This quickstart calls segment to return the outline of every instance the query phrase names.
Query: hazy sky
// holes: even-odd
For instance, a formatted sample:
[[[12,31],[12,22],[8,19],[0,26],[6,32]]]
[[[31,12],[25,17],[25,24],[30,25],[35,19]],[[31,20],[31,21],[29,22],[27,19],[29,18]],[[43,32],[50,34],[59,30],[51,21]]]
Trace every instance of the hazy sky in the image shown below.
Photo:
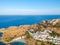
[[[60,0],[0,0],[0,15],[3,14],[10,14],[8,15],[13,14],[21,14],[19,15],[24,14],[30,14],[28,15],[33,14],[31,15],[38,14],[60,14]]]

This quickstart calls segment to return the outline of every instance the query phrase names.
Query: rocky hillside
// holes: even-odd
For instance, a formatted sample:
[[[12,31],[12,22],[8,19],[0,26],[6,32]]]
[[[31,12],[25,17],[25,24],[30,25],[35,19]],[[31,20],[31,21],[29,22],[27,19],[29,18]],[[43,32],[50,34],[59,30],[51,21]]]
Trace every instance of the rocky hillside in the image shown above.
[[[41,30],[45,29],[54,31],[58,33],[60,33],[60,19],[55,19],[51,20],[46,20],[42,21],[39,25],[39,28],[43,29]]]
[[[60,27],[60,19],[55,19],[51,20],[47,20],[41,22],[43,23],[40,24],[44,24],[48,26],[56,27]]]
[[[52,20],[45,20],[38,24],[28,25],[21,25],[17,27],[18,26],[12,26],[8,28],[4,28],[0,29],[0,32],[4,33],[3,34],[1,38],[1,40],[6,41],[4,42],[9,42],[10,41],[16,37],[23,36],[21,35],[26,35],[26,32],[29,30],[34,30],[36,32],[38,30],[42,30],[40,31],[46,30],[50,30],[60,34],[60,19],[54,19]],[[30,38],[27,40],[27,44],[29,45],[29,44],[33,45],[31,44],[35,45],[36,40],[32,39],[34,38]],[[38,45],[39,45],[39,41],[37,41]],[[34,42],[31,42],[32,41]]]

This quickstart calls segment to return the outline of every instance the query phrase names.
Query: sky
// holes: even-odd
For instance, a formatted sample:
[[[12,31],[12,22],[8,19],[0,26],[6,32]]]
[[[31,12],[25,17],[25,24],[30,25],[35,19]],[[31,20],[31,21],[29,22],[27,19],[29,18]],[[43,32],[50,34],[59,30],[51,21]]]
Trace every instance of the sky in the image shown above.
[[[60,0],[0,0],[0,15],[35,15],[48,14],[60,14]]]

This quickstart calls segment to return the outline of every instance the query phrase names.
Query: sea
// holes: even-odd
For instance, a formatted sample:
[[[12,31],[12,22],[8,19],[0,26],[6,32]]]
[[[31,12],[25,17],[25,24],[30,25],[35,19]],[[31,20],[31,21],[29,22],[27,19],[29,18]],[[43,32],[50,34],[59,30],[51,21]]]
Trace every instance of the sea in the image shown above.
[[[25,25],[28,24],[26,25],[30,24],[29,25],[41,23],[43,20],[49,20],[56,19],[60,19],[60,15],[0,15],[0,28],[7,28],[11,26],[16,26]],[[19,42],[15,42],[11,43],[11,45],[26,45],[26,44]],[[0,42],[0,45],[6,45],[2,42]],[[1,34],[0,33],[0,35],[1,35]]]

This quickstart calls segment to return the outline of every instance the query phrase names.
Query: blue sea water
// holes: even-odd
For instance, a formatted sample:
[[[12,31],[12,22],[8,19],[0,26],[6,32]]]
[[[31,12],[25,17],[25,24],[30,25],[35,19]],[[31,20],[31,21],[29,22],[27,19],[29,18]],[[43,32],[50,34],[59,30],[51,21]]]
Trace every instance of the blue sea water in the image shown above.
[[[29,15],[21,16],[23,15],[19,16],[20,15],[16,16],[18,15],[12,15],[14,16],[10,15],[11,16],[3,15],[5,16],[0,16],[0,28],[6,28],[10,26],[17,26],[27,24],[32,24],[39,23],[43,20],[47,20],[58,19],[60,18],[60,15],[32,15],[34,16],[31,15],[27,16]]]
[[[39,23],[43,20],[49,20],[56,19],[60,19],[60,15],[32,15],[34,16],[30,15],[29,16],[27,15],[22,15],[24,16],[20,15],[21,16],[17,15],[12,15],[6,16],[8,15],[4,15],[2,16],[1,14],[0,19],[0,28],[8,28],[10,26],[17,26],[26,24],[30,24],[31,25],[32,24]],[[21,43],[17,42],[14,42],[16,43],[11,43],[11,45],[24,45],[24,43],[19,42]],[[1,45],[6,45],[1,42],[0,43],[0,44]]]
[[[0,41],[0,45],[7,45],[5,43],[1,42]]]
[[[25,43],[19,42],[13,42],[9,45],[27,45]]]
[[[14,42],[10,43],[10,45],[27,45],[27,44],[20,42]],[[0,41],[0,45],[7,45],[5,43],[1,42]]]
[[[2,37],[3,33],[1,31],[0,33],[0,37]]]

